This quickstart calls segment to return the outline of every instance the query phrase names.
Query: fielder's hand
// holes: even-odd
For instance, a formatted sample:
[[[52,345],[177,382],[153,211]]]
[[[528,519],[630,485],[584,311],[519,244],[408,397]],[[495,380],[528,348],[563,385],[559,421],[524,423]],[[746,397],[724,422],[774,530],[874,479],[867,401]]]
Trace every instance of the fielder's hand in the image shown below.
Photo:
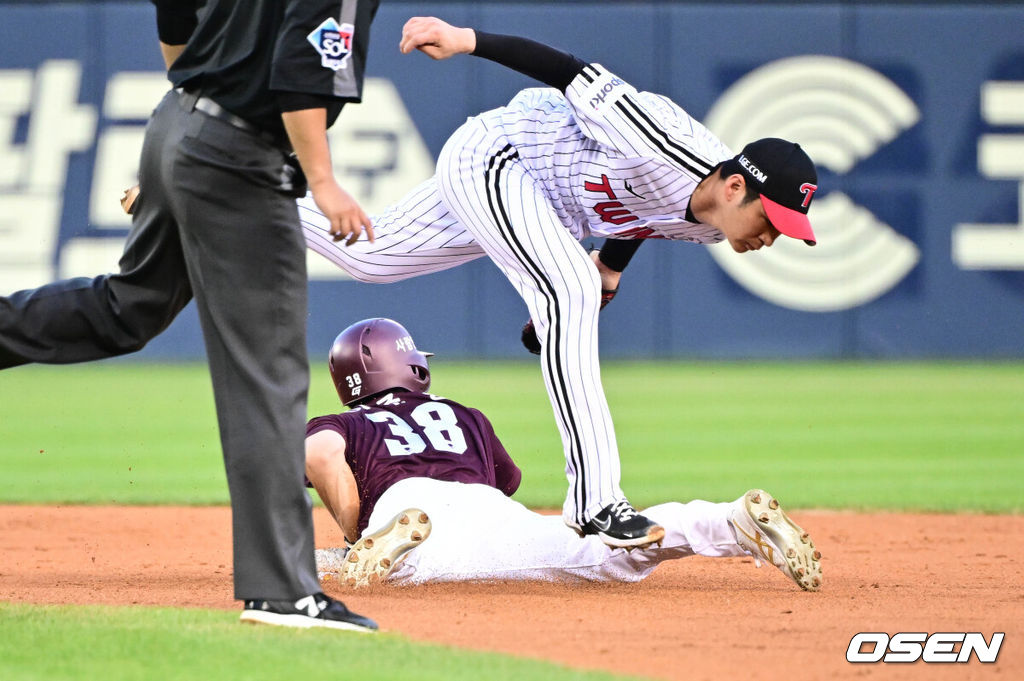
[[[130,215],[134,214],[135,206],[138,197],[140,193],[140,189],[139,185],[135,185],[125,190],[120,202],[122,208],[126,214]]]
[[[521,341],[528,351],[539,356],[541,352],[541,347],[532,318],[531,319],[522,327],[521,337]],[[602,294],[601,308],[602,310],[608,305],[618,292],[617,288],[612,290],[602,289],[601,296]]]

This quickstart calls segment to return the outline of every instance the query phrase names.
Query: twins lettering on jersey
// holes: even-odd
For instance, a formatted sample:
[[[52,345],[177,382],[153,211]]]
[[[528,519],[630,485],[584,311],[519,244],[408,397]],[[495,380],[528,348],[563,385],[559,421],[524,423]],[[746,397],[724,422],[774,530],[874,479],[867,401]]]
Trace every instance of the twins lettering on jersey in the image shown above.
[[[604,196],[610,200],[597,202],[593,208],[603,222],[613,224],[618,226],[639,220],[637,216],[631,213],[618,198],[607,175],[602,174],[599,182],[584,181],[584,189],[589,192],[595,192]],[[661,235],[655,234],[654,230],[648,227],[637,227],[630,229],[616,232],[616,238],[642,239],[653,238],[666,238]],[[636,191],[627,180],[623,180],[624,189],[630,194],[641,199],[647,199],[644,195]]]
[[[597,202],[593,207],[602,222],[613,224],[617,226],[640,220],[637,216],[630,212],[620,200],[616,192],[612,188],[610,180],[606,174],[602,174],[599,182],[585,181],[584,186],[585,191],[599,193],[610,200]],[[653,238],[666,238],[657,234],[650,227],[638,227],[616,232],[616,238],[642,239]],[[646,196],[635,190],[628,181],[623,180],[624,189],[630,194],[640,199],[646,199]]]
[[[602,196],[609,201],[600,201],[594,204],[594,211],[602,222],[617,225],[629,223],[641,219],[635,215],[619,200],[615,190],[611,188],[611,181],[606,174],[602,174],[600,181],[594,182],[588,180],[584,181],[583,188]],[[667,239],[662,235],[658,235],[651,227],[637,227],[614,232],[616,239]],[[623,186],[628,193],[639,199],[645,200],[648,198],[632,187],[629,180],[623,180]],[[682,241],[693,241],[684,237]]]
[[[584,189],[589,192],[595,192],[605,195],[609,200],[596,203],[594,209],[603,222],[619,225],[625,224],[640,219],[628,211],[613,190],[607,175],[602,174],[599,182],[584,181]],[[636,196],[640,196],[626,183],[626,189]]]

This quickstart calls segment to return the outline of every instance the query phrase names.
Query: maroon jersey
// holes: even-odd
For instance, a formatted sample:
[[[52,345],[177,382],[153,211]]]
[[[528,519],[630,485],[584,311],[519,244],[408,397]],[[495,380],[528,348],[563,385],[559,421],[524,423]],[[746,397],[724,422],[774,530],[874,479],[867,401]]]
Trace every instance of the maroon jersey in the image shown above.
[[[322,430],[332,430],[340,434],[346,442],[345,457],[355,477],[360,497],[358,532],[364,531],[377,499],[391,486],[404,478],[422,477],[445,481],[483,484],[497,488],[509,497],[515,492],[521,482],[521,472],[498,439],[489,421],[480,411],[447,399],[424,393],[394,391],[342,414],[322,416],[309,420],[306,430],[307,437]]]

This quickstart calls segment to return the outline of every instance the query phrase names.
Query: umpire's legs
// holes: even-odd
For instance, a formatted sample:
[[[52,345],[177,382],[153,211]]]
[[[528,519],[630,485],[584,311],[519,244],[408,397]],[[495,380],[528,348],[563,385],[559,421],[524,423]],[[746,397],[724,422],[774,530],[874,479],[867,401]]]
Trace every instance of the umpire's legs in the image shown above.
[[[185,129],[178,143],[164,152],[171,160],[163,175],[181,228],[182,244],[206,342],[233,512],[235,597],[239,599],[292,599],[320,591],[314,564],[311,501],[304,487],[304,432],[309,371],[306,349],[307,286],[304,249],[294,198],[278,190],[284,159],[283,153],[218,120],[174,106],[172,114]]]
[[[542,346],[542,371],[563,443],[569,490],[563,509],[564,520],[581,526],[604,507],[625,497],[620,487],[620,466],[615,433],[600,377],[597,328],[600,305],[600,277],[589,256],[560,222],[534,179],[521,166],[513,148],[493,139],[493,134],[470,122],[454,134],[438,160],[438,188],[449,209],[469,230],[525,300]]]
[[[139,195],[132,229],[119,264],[120,272],[89,278],[75,278],[51,283],[36,289],[19,291],[7,297],[0,297],[0,369],[33,362],[59,364],[89,361],[137,351],[167,327],[192,297],[176,226],[165,211],[149,210],[151,196]],[[153,139],[150,144],[159,144],[161,140]]]

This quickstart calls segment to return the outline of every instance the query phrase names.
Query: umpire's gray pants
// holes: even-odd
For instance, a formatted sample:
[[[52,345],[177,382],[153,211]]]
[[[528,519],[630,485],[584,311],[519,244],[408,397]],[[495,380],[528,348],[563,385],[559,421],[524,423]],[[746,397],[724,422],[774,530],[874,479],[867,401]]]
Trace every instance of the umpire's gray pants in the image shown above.
[[[315,572],[311,502],[303,484],[308,362],[306,352],[307,287],[304,244],[298,222],[294,191],[284,191],[285,153],[254,136],[188,107],[173,90],[160,103],[147,128],[140,166],[141,193],[118,274],[90,279],[71,279],[0,299],[0,368],[31,362],[68,363],[102,358],[136,350],[165,328],[194,293],[208,354],[233,515],[235,598],[292,599],[320,591]]]

